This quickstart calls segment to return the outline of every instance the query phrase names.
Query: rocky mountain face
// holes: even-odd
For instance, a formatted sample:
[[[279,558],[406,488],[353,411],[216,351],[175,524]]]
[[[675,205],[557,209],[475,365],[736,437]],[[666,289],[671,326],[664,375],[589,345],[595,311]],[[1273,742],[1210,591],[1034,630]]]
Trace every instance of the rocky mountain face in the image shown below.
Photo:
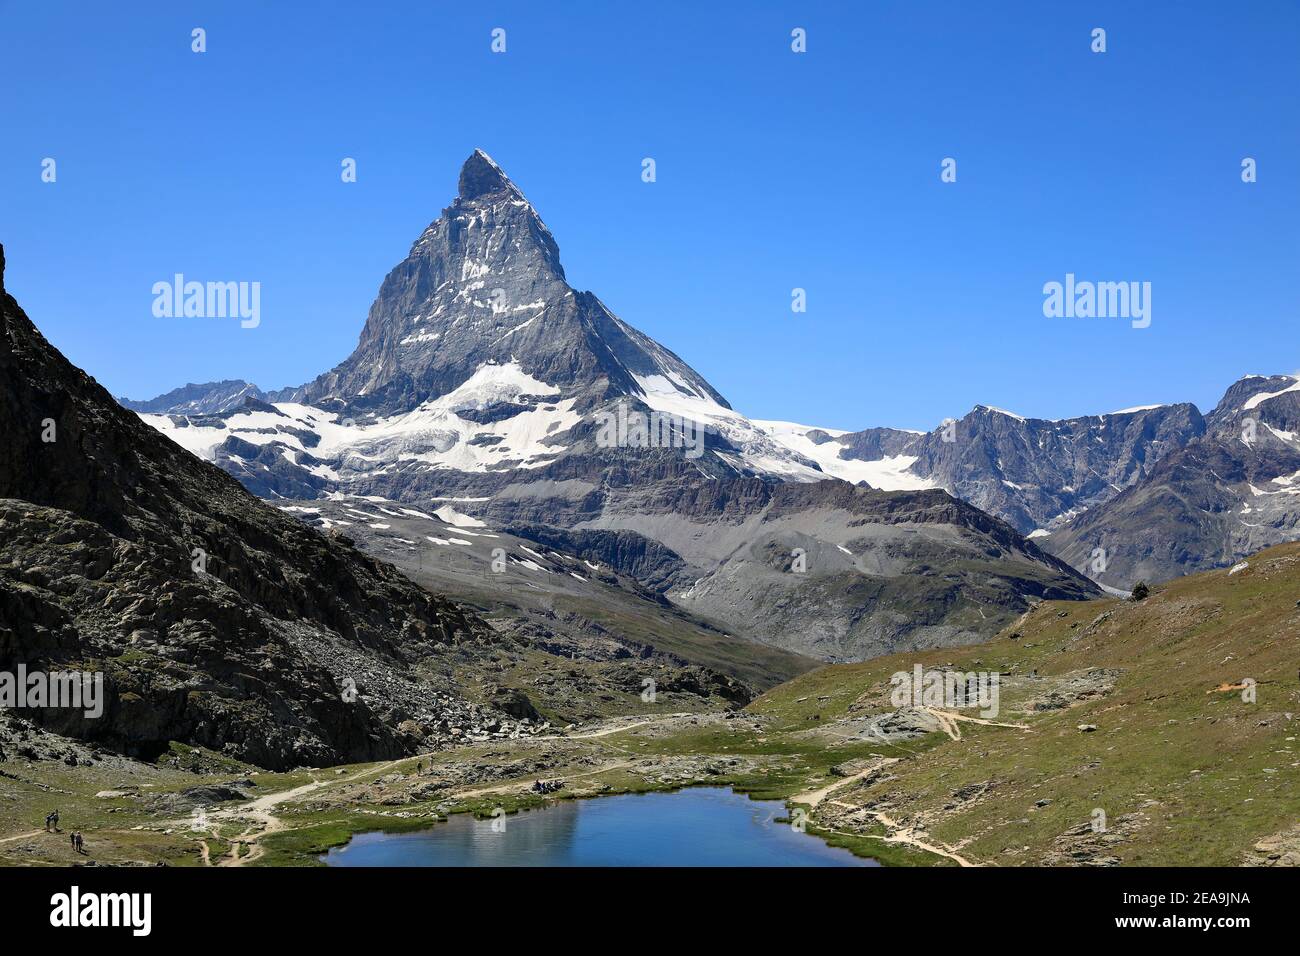
[[[1235,383],[1205,420],[1204,433],[1162,457],[1149,474],[1106,503],[1082,515],[1046,540],[1046,546],[1075,567],[1088,568],[1091,577],[1109,586],[1126,590],[1139,580],[1161,581],[1192,572],[1227,566],[1264,547],[1300,538],[1300,379],[1290,376],[1250,376]]]
[[[457,197],[414,243],[409,254],[384,280],[353,354],[336,368],[303,387],[277,396],[284,400],[378,416],[409,412],[430,398],[449,394],[487,367],[518,367],[518,389],[504,388],[451,409],[478,413],[476,418],[490,420],[534,406],[548,397],[581,409],[611,394],[640,394],[639,378],[667,377],[725,407],[725,401],[683,361],[614,316],[593,294],[574,291],[567,283],[555,239],[524,195],[485,153],[476,150],[461,170]]]
[[[930,432],[905,452],[917,456],[913,469],[972,504],[1001,517],[1025,533],[1040,529],[1050,530],[1143,479],[1163,454],[1181,447],[1204,431],[1204,421],[1194,405],[1185,403],[1053,421],[1022,418],[980,405],[956,423],[952,433]]]
[[[1005,527],[976,527],[970,511],[941,493],[879,497],[829,477],[918,492],[935,483],[900,468],[853,461],[846,472],[834,470],[842,434],[747,419],[675,354],[615,317],[594,295],[568,286],[555,240],[518,187],[483,153],[475,152],[461,170],[458,195],[383,282],[354,354],[311,383],[216,413],[187,393],[184,406],[152,402],[142,418],[173,440],[227,470],[257,494],[278,501],[370,496],[423,509],[442,501],[494,533],[508,532],[635,577],[641,585],[737,634],[836,659],[875,653],[886,647],[975,640],[1044,593],[1084,597],[1097,592],[1085,580]],[[836,558],[787,579],[770,580],[785,544]],[[864,455],[874,448],[894,455],[917,435],[900,432],[849,440]],[[790,482],[826,484],[813,493],[782,489]],[[927,586],[900,587],[903,578],[934,576]]]
[[[1127,591],[1139,580],[1161,581],[1187,573],[1229,565],[1264,547],[1300,538],[1300,490],[1293,488],[1300,467],[1295,408],[1300,399],[1295,376],[1249,376],[1234,384],[1214,410],[1204,417],[1192,403],[1146,407],[1058,421],[1029,419],[985,405],[924,435],[883,428],[843,434],[785,424],[775,435],[789,447],[814,459],[825,472],[883,487],[935,486],[1002,518],[1109,589]]]
[[[368,553],[395,566],[419,584],[481,612],[496,631],[528,649],[524,655],[497,650],[486,676],[496,683],[503,683],[503,675],[534,669],[540,673],[515,681],[555,724],[589,719],[604,694],[636,693],[635,713],[644,711],[641,680],[654,679],[660,691],[692,684],[717,688],[719,699],[734,704],[748,689],[763,690],[816,666],[815,659],[744,640],[675,605],[639,580],[640,572],[650,577],[683,563],[659,544],[629,533],[595,530],[575,531],[529,526],[522,535],[507,527],[498,529],[456,510],[460,503],[417,508],[373,496],[278,503],[277,507],[320,529],[346,536]],[[579,667],[584,693],[550,694],[555,685],[544,673],[568,674]],[[659,704],[675,711],[698,710],[703,702],[681,697],[666,702],[661,695]]]
[[[605,562],[664,594],[672,603],[736,633],[822,659],[862,659],[889,648],[973,642],[1044,595],[1083,600],[1098,593],[1086,579],[1034,545],[1004,523],[939,491],[885,492],[840,481],[786,482],[757,477],[715,476],[672,451],[598,449],[572,452],[535,472],[520,473],[480,499],[456,503],[492,528],[560,546],[586,560]]]

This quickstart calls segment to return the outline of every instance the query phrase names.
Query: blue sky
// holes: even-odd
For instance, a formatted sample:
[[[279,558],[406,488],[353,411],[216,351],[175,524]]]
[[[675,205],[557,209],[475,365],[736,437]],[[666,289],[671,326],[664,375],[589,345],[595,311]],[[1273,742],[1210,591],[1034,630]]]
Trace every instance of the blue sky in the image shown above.
[[[981,402],[1047,418],[1188,399],[1208,409],[1239,376],[1300,368],[1300,5],[1291,2],[1027,3],[914,2],[792,3],[191,3],[0,3],[0,61],[5,63],[0,215],[9,289],[51,341],[115,393],[144,398],[187,382],[242,377],[267,388],[303,383],[350,353],[382,278],[454,195],[458,167],[475,146],[491,154],[531,199],[556,236],[570,281],[684,357],[746,414],[845,428],[888,425],[926,429]],[[245,331],[234,321],[153,317],[151,286],[179,272],[194,278],[261,282],[262,325]],[[1083,279],[1152,283],[1152,327],[1138,330],[1122,319],[1045,319],[1042,286],[1070,272]],[[808,53],[790,52],[791,28],[807,28]],[[358,183],[340,183],[341,158],[357,159]],[[807,289],[808,312],[791,313],[791,288]],[[208,52],[191,53],[190,30],[207,29]],[[1107,29],[1107,53],[1090,52],[1092,28]],[[1240,162],[1257,159],[1258,183],[1241,183]],[[641,182],[641,159],[655,157],[659,181]],[[492,28],[507,30],[507,53],[490,52]],[[939,181],[944,157],[957,159],[957,183]],[[43,158],[57,159],[57,183],[40,182]]]

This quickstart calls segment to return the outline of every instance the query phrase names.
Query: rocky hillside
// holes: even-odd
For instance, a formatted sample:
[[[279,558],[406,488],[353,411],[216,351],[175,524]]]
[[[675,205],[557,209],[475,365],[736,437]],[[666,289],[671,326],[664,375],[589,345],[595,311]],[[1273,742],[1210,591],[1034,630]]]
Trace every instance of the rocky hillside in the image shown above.
[[[374,758],[410,750],[418,727],[432,732],[479,719],[450,689],[424,686],[410,678],[415,661],[458,643],[488,641],[492,633],[474,617],[416,587],[398,572],[258,501],[228,475],[183,451],[121,407],[93,380],[65,360],[38,332],[12,297],[5,292],[0,340],[0,608],[0,664],[103,669],[110,689],[105,716],[89,721],[69,712],[46,711],[43,718],[67,732],[137,753],[160,749],[171,739],[195,742],[269,766]],[[360,699],[345,701],[345,680],[360,688]],[[397,728],[407,719],[414,721],[411,735]]]
[[[494,528],[457,510],[458,503],[420,509],[372,496],[277,503],[276,507],[319,529],[348,535],[363,550],[396,567],[417,583],[481,614],[500,633],[533,650],[545,652],[526,664],[570,673],[577,662],[614,662],[640,694],[642,678],[651,677],[662,686],[666,668],[703,667],[715,672],[711,680],[732,679],[759,692],[818,665],[815,659],[746,640],[678,607],[638,580],[641,573],[655,577],[655,568],[684,568],[680,558],[661,546],[629,532],[582,531]],[[549,681],[523,675],[519,654],[511,648],[498,648],[488,668],[492,682],[525,688],[540,710],[553,720],[573,721],[576,707],[588,706],[581,719],[622,711],[592,707],[605,691],[619,688],[601,685],[597,673],[588,693],[563,701],[546,698]],[[626,678],[613,681],[626,690]]]

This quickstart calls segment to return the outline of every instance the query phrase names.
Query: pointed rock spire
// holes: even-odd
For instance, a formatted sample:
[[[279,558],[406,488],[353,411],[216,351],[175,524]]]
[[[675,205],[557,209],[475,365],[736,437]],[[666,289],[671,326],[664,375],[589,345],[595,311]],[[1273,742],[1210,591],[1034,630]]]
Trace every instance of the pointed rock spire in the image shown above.
[[[483,150],[477,148],[465,162],[460,173],[458,188],[460,200],[467,201],[504,190],[512,191],[522,198],[522,194],[501,169]]]

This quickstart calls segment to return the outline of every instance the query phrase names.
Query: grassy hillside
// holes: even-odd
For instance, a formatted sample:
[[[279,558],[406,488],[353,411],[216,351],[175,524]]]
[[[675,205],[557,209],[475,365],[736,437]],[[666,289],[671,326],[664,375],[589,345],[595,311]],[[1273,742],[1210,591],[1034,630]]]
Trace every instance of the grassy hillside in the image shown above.
[[[875,827],[882,812],[902,831],[952,849],[971,862],[994,864],[1232,864],[1297,858],[1300,843],[1300,721],[1300,544],[1262,551],[1235,575],[1224,570],[1188,577],[1158,588],[1142,603],[1115,599],[1083,603],[1047,602],[1033,609],[991,643],[822,668],[772,690],[751,704],[751,712],[771,718],[778,733],[858,740],[866,717],[889,709],[889,676],[918,662],[928,668],[1001,673],[1000,722],[1025,728],[959,723],[961,740],[937,732],[918,739],[924,746],[881,772],[840,786],[813,814],[818,823],[845,831]],[[1254,704],[1244,701],[1240,686],[1247,677],[1256,681]],[[1091,824],[1097,810],[1105,813],[1105,829],[1097,832]]]

